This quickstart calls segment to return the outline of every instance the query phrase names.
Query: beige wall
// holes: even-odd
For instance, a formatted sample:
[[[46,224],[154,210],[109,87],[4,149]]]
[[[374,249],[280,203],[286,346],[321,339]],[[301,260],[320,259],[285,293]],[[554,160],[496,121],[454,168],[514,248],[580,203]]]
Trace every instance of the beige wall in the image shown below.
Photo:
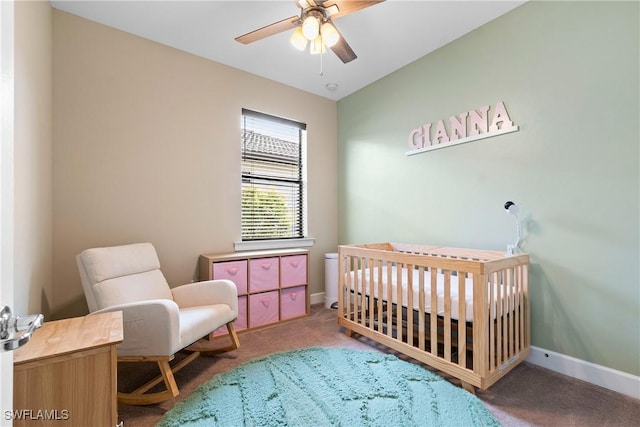
[[[48,1],[31,2],[15,2],[15,51],[14,184],[14,312],[18,314],[37,313],[43,312],[48,318],[52,291],[52,164],[52,11]]]
[[[240,240],[240,114],[243,107],[304,122],[308,125],[309,236],[317,239],[311,255],[311,294],[324,291],[323,254],[335,250],[337,242],[337,115],[335,102],[313,95],[59,11],[53,10],[54,137],[53,182],[54,313],[59,318],[87,312],[74,257],[85,248],[143,241],[151,241],[158,251],[163,271],[171,286],[187,283],[195,278],[199,253],[233,252],[233,243]]]

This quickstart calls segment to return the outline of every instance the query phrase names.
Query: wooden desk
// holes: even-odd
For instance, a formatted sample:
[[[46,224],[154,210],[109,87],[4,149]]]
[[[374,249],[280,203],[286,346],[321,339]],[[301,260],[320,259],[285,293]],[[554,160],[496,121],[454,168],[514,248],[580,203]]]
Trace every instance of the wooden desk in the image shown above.
[[[47,425],[82,426],[117,426],[117,358],[116,345],[123,341],[122,316],[120,311],[44,323],[40,329],[36,330],[29,343],[14,352],[14,426],[43,426]]]

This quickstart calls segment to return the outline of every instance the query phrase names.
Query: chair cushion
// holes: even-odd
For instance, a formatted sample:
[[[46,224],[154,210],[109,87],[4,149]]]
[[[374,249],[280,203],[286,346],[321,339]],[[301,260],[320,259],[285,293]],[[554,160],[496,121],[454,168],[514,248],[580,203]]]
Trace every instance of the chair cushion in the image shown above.
[[[117,305],[148,300],[161,299],[173,300],[171,291],[165,278],[159,269],[151,271],[118,277],[102,281],[93,285],[93,293],[99,310],[100,309]]]
[[[232,312],[229,306],[225,304],[217,304],[205,306],[192,307],[181,309],[179,314],[180,322],[180,342],[182,347],[186,347],[219,327],[224,325],[229,322],[234,320],[237,314]]]
[[[154,247],[149,243],[139,243],[127,245],[88,249],[78,255],[78,264],[90,312],[116,305],[154,299],[166,299],[173,300],[171,291],[165,278],[160,270],[160,263]]]
[[[93,283],[101,282],[108,279],[154,270],[160,269],[160,263],[156,251],[152,244],[148,243],[137,243],[128,245],[89,249],[83,251],[80,255],[88,277]]]

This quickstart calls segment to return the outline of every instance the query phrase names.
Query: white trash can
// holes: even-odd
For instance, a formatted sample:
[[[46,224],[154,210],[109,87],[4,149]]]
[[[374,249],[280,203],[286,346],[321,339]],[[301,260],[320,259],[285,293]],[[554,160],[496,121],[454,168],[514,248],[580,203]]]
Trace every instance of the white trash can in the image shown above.
[[[324,299],[326,308],[332,308],[337,309],[338,293],[338,253],[327,253],[325,256],[325,295]]]

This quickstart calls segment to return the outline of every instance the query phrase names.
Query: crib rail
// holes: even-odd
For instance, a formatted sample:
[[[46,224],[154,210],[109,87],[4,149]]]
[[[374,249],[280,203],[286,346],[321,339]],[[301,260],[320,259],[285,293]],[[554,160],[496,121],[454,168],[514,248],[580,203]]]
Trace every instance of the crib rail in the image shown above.
[[[529,257],[525,254],[507,257],[502,252],[405,244],[377,243],[339,247],[339,273],[338,320],[348,333],[357,332],[458,378],[466,385],[471,385],[485,389],[504,375],[528,355],[530,343],[529,322],[528,273]]]

